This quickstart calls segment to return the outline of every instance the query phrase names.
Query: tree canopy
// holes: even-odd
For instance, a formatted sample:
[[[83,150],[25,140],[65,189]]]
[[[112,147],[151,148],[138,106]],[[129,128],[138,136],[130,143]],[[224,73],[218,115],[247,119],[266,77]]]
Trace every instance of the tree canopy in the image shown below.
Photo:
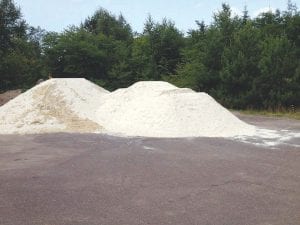
[[[254,18],[250,18],[246,6],[242,16],[233,16],[229,5],[223,4],[221,10],[213,15],[213,21],[210,25],[200,21],[196,21],[198,28],[191,30],[186,34],[182,33],[171,20],[165,19],[157,22],[150,16],[146,19],[143,32],[139,34],[133,31],[131,27],[122,14],[115,15],[102,8],[96,10],[94,14],[77,26],[72,26],[59,33],[46,31],[42,29],[29,26],[22,16],[20,8],[11,0],[0,0],[0,92],[11,89],[32,87],[38,79],[46,78],[49,74],[53,77],[85,77],[110,90],[125,87],[139,80],[165,80],[181,87],[190,87],[197,91],[207,92],[227,107],[239,109],[253,108],[258,109],[270,109],[287,108],[291,106],[300,107],[300,14],[295,3],[289,0],[286,11],[265,12]]]

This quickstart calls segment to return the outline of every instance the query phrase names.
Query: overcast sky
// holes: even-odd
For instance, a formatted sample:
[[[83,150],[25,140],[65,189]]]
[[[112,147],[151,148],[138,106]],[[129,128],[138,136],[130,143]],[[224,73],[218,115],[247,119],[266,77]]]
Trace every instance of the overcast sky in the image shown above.
[[[151,14],[155,20],[160,20],[165,17],[174,21],[179,29],[184,32],[196,27],[194,20],[203,20],[207,23],[211,22],[213,13],[220,9],[222,2],[229,3],[233,12],[238,14],[242,12],[245,4],[247,5],[250,15],[255,16],[260,12],[268,10],[270,8],[274,10],[278,8],[282,10],[286,10],[287,0],[229,0],[225,1],[219,0],[178,0],[174,1],[168,0],[15,0],[16,4],[20,6],[24,17],[29,24],[33,26],[39,26],[49,31],[61,31],[71,25],[78,25],[86,18],[94,13],[97,8],[102,7],[116,14],[122,13],[135,31],[141,32],[147,15]]]

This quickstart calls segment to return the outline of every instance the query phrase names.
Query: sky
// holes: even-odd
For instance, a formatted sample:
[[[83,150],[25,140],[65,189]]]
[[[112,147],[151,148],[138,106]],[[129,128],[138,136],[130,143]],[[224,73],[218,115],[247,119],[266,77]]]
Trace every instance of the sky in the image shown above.
[[[127,21],[132,27],[134,31],[142,32],[145,20],[150,13],[155,21],[160,21],[165,17],[174,21],[176,25],[182,32],[186,32],[190,29],[196,28],[195,20],[204,20],[208,25],[212,20],[213,13],[220,10],[222,2],[228,3],[231,7],[234,14],[241,14],[246,4],[251,17],[256,16],[261,12],[267,11],[271,8],[273,10],[278,9],[285,10],[287,5],[287,0],[199,0],[178,0],[174,1],[168,0],[15,0],[16,4],[21,7],[22,13],[25,19],[31,26],[40,27],[49,31],[55,31],[59,32],[71,25],[78,25],[88,17],[92,15],[98,8],[103,7],[114,14],[118,15],[122,13]],[[300,0],[294,0],[295,3]]]

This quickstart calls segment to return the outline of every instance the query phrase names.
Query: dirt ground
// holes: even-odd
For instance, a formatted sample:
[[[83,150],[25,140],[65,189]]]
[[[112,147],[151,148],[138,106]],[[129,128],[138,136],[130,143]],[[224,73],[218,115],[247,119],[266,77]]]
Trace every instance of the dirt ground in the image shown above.
[[[0,106],[4,105],[6,103],[12,99],[16,97],[21,94],[22,91],[20,90],[10,90],[12,91],[8,91],[4,93],[0,94]]]
[[[50,135],[0,136],[0,225],[114,225],[118,224],[139,225],[147,224],[194,225],[300,225],[300,148],[292,145],[281,145],[274,149],[222,139],[201,138],[185,139],[118,138],[103,135],[61,134],[48,134]],[[243,120],[271,128],[288,128],[300,132],[300,122],[291,120],[239,115]],[[300,140],[291,140],[295,144],[300,144]]]

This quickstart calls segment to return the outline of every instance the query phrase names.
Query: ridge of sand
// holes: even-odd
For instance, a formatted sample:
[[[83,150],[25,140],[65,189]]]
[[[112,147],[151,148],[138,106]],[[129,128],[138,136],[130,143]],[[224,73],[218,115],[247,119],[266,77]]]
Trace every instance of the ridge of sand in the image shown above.
[[[139,82],[127,88],[117,90],[105,96],[105,101],[99,108],[97,112],[97,122],[103,126],[109,132],[121,135],[128,136],[163,137],[195,137],[199,136],[210,137],[229,137],[247,135],[254,135],[256,131],[255,127],[247,124],[236,117],[206,93],[198,93],[190,89],[183,88],[178,88],[166,82]]]

